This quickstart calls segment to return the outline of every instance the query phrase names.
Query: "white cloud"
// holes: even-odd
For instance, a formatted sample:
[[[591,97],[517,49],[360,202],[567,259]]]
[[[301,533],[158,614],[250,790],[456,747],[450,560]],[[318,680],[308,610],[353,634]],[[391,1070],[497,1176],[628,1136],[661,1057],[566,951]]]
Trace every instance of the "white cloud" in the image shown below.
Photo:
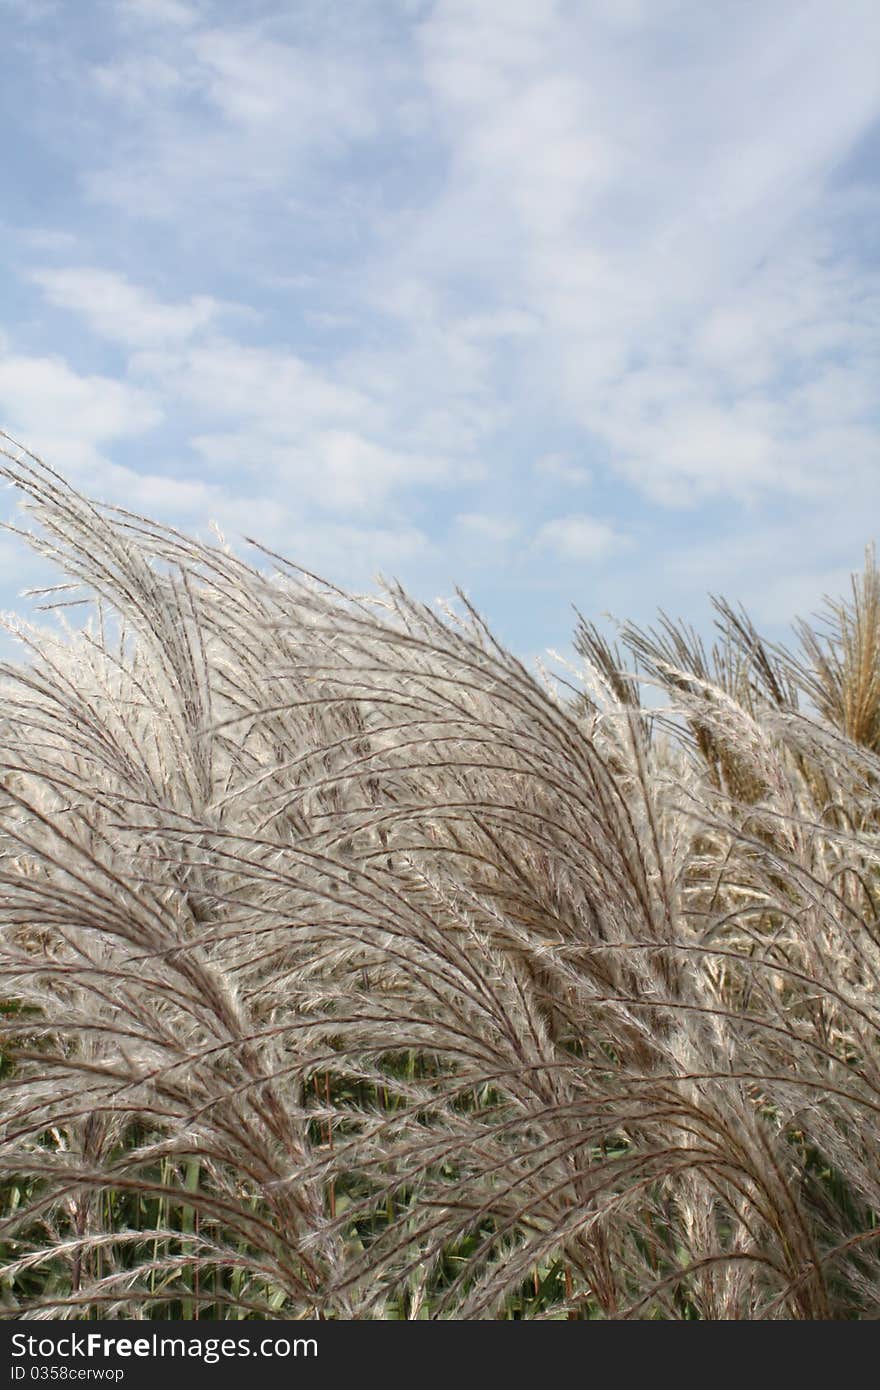
[[[294,487],[298,498],[339,512],[348,509],[357,514],[384,508],[393,493],[420,485],[450,484],[463,475],[463,467],[441,450],[396,446],[387,440],[388,422],[380,395],[342,381],[290,352],[250,347],[218,338],[175,351],[136,353],[131,360],[131,372],[215,427],[195,431],[191,442],[205,461],[230,473],[240,469],[262,474],[263,485],[275,489]]]
[[[207,296],[167,304],[120,275],[91,267],[33,271],[31,276],[49,302],[77,314],[93,333],[129,348],[129,377],[142,388],[118,386],[119,402],[161,401],[168,415],[189,421],[191,446],[216,475],[260,474],[260,487],[275,495],[293,490],[299,503],[359,515],[386,508],[393,495],[421,484],[448,484],[462,474],[442,452],[397,447],[381,437],[388,421],[375,394],[338,380],[336,376],[283,349],[249,347],[208,331],[223,306]],[[57,360],[52,380],[35,378],[30,397],[58,395],[62,379],[71,391],[83,391],[82,380]],[[83,420],[77,433],[81,442],[96,443],[101,436]],[[174,493],[188,512],[192,483]],[[131,424],[135,430],[140,416],[135,409]]]
[[[120,18],[134,21],[149,26],[169,26],[173,28],[188,27],[198,21],[199,13],[195,6],[184,3],[184,0],[116,0],[117,10]]]
[[[235,513],[242,500],[199,478],[185,478],[164,473],[140,472],[103,460],[92,485],[99,486],[103,499],[143,514],[178,520],[179,524],[202,526],[209,520]]]
[[[471,542],[496,547],[505,545],[516,538],[521,532],[521,524],[515,518],[485,513],[463,513],[455,517],[455,524]]]
[[[189,83],[180,68],[164,58],[148,54],[132,54],[92,69],[92,78],[99,93],[106,98],[119,103],[124,107],[145,108],[148,103],[156,103],[187,90]]]
[[[561,453],[544,454],[536,460],[534,467],[536,474],[541,478],[546,478],[569,485],[581,487],[588,486],[592,481],[591,471],[580,464],[573,461],[566,455]]]
[[[364,67],[338,53],[322,53],[264,38],[256,27],[203,30],[192,40],[192,51],[198,66],[198,76],[204,97],[234,125],[268,134],[271,141],[300,141],[324,146],[336,139],[368,136],[376,124]]]
[[[56,50],[54,108],[42,108],[40,131],[63,137],[86,200],[57,205],[76,246],[46,240],[41,260],[100,263],[110,235],[122,235],[142,283],[76,264],[39,271],[44,299],[124,349],[132,412],[164,412],[163,438],[207,481],[205,495],[184,468],[165,500],[190,517],[203,506],[248,512],[255,532],[285,527],[308,543],[311,523],[352,526],[419,560],[419,537],[440,537],[455,566],[540,567],[542,585],[569,584],[573,564],[602,562],[603,603],[633,579],[651,603],[716,582],[778,594],[777,613],[814,574],[838,575],[877,501],[876,381],[880,370],[880,279],[870,240],[879,207],[867,138],[880,115],[880,12],[872,0],[786,0],[707,6],[696,0],[450,0],[350,7],[341,0],[292,8],[274,0],[251,7],[167,0],[120,0],[99,67]],[[79,470],[99,471],[98,447],[120,410],[95,385],[93,420],[83,406],[84,445],[63,426],[54,437]],[[67,372],[87,361],[63,317],[22,310],[22,337],[38,361],[43,331],[67,353]],[[226,299],[249,297],[261,316],[234,342]],[[726,527],[764,536],[740,576]],[[27,416],[44,427],[58,420],[49,381]],[[602,516],[565,515],[563,486],[580,509],[592,484]],[[162,504],[162,478],[141,475],[139,505]],[[804,536],[834,528],[837,546],[804,556]],[[798,519],[775,550],[768,518],[787,510]],[[325,530],[326,567],[332,571],[350,539]],[[634,490],[642,545],[625,547]],[[442,511],[431,512],[429,488],[453,488]],[[840,492],[859,497],[860,506],[835,508]]]
[[[644,364],[595,389],[578,411],[581,419],[599,429],[610,446],[615,466],[649,496],[672,505],[688,505],[712,496],[726,495],[753,502],[764,493],[821,498],[838,487],[841,473],[856,482],[876,449],[876,381],[880,363],[880,277],[842,259],[830,265],[819,247],[802,237],[785,262],[773,261],[738,288],[693,315],[694,331],[657,338],[644,352]]]
[[[369,69],[353,42],[307,43],[311,26],[305,25],[301,43],[267,36],[264,24],[200,23],[194,9],[140,1],[134,9],[163,23],[91,69],[93,91],[104,103],[109,128],[104,159],[93,159],[83,175],[84,188],[96,203],[114,205],[132,216],[177,224],[188,217],[237,218],[248,228],[259,227],[258,197],[293,203],[300,221],[318,214],[321,201],[312,196],[312,182],[327,183],[320,161],[344,153],[350,143],[367,140],[377,131],[377,104],[385,104],[383,77]],[[331,225],[347,212],[340,206],[329,219]],[[178,7],[182,15],[175,31],[170,26]]]
[[[130,370],[163,390],[170,397],[219,420],[242,419],[265,435],[300,433],[319,422],[343,423],[354,418],[362,421],[371,416],[370,398],[356,389],[337,382],[293,352],[267,347],[249,347],[221,337],[174,351],[146,351],[133,354]]]
[[[53,463],[81,470],[94,458],[95,447],[115,439],[140,435],[159,423],[163,415],[153,396],[139,388],[102,375],[79,375],[59,357],[37,357],[9,354],[0,356],[0,409],[6,430],[25,445],[45,454]]]
[[[607,522],[585,515],[574,515],[549,520],[539,528],[534,543],[537,548],[564,562],[598,563],[610,558],[628,546],[629,540]]]
[[[396,391],[423,452],[431,427],[442,421],[437,447],[477,449],[504,419],[508,383],[492,378],[500,353],[520,352],[515,385],[541,410],[562,413],[603,444],[624,477],[653,498],[676,504],[700,496],[815,487],[790,465],[802,400],[779,381],[818,352],[860,352],[877,328],[859,324],[842,301],[863,275],[843,285],[824,248],[790,232],[814,215],[826,176],[880,111],[875,74],[880,51],[880,12],[868,3],[748,5],[745,17],[670,0],[569,7],[556,0],[449,0],[415,15],[415,47],[406,82],[388,44],[361,48],[314,23],[286,42],[284,24],[224,24],[219,16],[168,44],[128,52],[102,68],[105,96],[140,90],[148,108],[90,187],[138,213],[186,220],[194,196],[205,206],[226,205],[237,236],[282,202],[332,235],[349,219],[370,229],[346,270],[352,293],[344,310],[356,320],[365,307],[397,318],[397,338],[350,357],[345,379],[386,402]],[[349,163],[333,181],[311,156],[357,152],[365,139],[383,171],[410,132],[422,139],[430,181],[427,196],[414,163],[406,192],[389,202],[371,164],[362,180]],[[817,388],[824,400],[823,429],[853,429],[843,398]],[[170,0],[131,0],[130,10],[195,12]],[[672,398],[663,397],[663,374],[674,369],[683,380]],[[773,407],[748,397],[757,388],[773,396]]]
[[[395,527],[360,527],[348,524],[324,523],[303,528],[294,526],[286,534],[283,542],[287,556],[315,572],[342,583],[359,583],[370,582],[380,575],[392,579],[400,568],[423,563],[437,553],[428,535],[418,528],[406,525]]]
[[[858,0],[838,7],[748,6],[747,21],[688,5],[628,6],[626,47],[615,30],[620,10],[576,11],[555,3],[527,4],[457,0],[432,10],[420,31],[424,68],[449,153],[449,178],[407,238],[396,268],[423,296],[464,274],[478,280],[487,302],[513,300],[540,325],[523,372],[531,400],[564,411],[601,444],[625,478],[654,499],[677,505],[713,495],[752,497],[764,490],[820,493],[827,482],[827,452],[803,427],[803,393],[823,405],[821,430],[856,442],[863,421],[855,407],[875,381],[880,335],[876,313],[865,302],[865,266],[842,263],[825,224],[835,203],[821,201],[825,179],[879,113],[880,11]],[[843,354],[852,389],[839,395],[822,387],[829,353]]]
[[[77,238],[72,232],[57,228],[43,228],[35,227],[20,230],[18,234],[21,241],[29,250],[34,250],[44,254],[63,254],[68,255],[76,250]]]
[[[207,296],[196,296],[176,305],[163,303],[119,274],[95,268],[39,269],[31,273],[32,280],[39,285],[49,303],[78,314],[93,332],[102,337],[132,347],[159,347],[184,342],[213,321],[220,307],[215,300]]]
[[[472,315],[462,319],[457,327],[463,337],[471,340],[492,339],[496,340],[529,338],[539,329],[540,324],[535,315],[522,310],[500,308],[498,312]]]
[[[449,481],[447,463],[441,458],[402,452],[373,442],[354,431],[337,429],[304,429],[296,417],[293,402],[290,421],[274,434],[259,426],[250,433],[234,432],[195,436],[192,443],[204,460],[232,472],[243,469],[258,473],[261,487],[273,493],[295,497],[300,505],[306,503],[328,510],[358,515],[386,509],[390,495],[403,488]]]

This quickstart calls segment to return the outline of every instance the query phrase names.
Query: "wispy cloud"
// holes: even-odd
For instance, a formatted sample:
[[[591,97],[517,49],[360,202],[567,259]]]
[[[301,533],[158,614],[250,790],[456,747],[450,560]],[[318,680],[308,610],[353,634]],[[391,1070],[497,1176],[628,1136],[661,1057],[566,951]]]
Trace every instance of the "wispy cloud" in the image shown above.
[[[580,565],[603,577],[603,591],[646,612],[711,588],[751,589],[776,622],[790,596],[858,561],[877,499],[880,274],[872,242],[879,207],[880,11],[866,0],[701,5],[697,0],[592,0],[391,0],[383,7],[240,5],[234,0],[118,0],[104,7],[104,42],[88,41],[87,4],[26,33],[10,96],[10,140],[29,153],[11,183],[43,189],[38,219],[24,193],[9,213],[14,233],[3,404],[10,422],[92,462],[124,444],[122,468],[146,479],[180,474],[179,509],[230,508],[259,495],[268,525],[294,526],[319,557],[371,552],[377,537],[430,586],[437,576],[492,584],[500,615],[520,625],[523,648],[561,639]],[[533,583],[558,595],[560,630],[539,634],[548,602],[524,599],[523,553],[541,557]],[[748,554],[734,543],[747,534],[765,540]],[[161,439],[162,466],[150,463],[149,440]],[[344,527],[371,537],[360,549]]]
[[[85,456],[95,447],[145,432],[160,422],[163,414],[155,399],[142,389],[107,376],[77,374],[62,358],[0,354],[0,406],[10,431],[25,439],[37,441],[46,449],[50,446],[60,465]]]
[[[627,539],[606,522],[586,515],[577,514],[549,520],[540,527],[535,538],[535,546],[565,562],[585,562],[591,564],[599,563],[627,546]]]
[[[593,479],[590,470],[563,453],[551,453],[540,456],[535,463],[535,471],[539,478],[560,482],[576,487],[587,487]]]
[[[49,303],[77,314],[97,336],[132,347],[171,347],[190,338],[215,319],[219,305],[209,296],[195,296],[180,304],[165,304],[119,274],[97,269],[71,267],[64,269],[40,269],[32,272],[31,278],[42,290]]]
[[[122,19],[150,26],[190,27],[199,21],[199,8],[182,0],[116,0],[117,12]]]

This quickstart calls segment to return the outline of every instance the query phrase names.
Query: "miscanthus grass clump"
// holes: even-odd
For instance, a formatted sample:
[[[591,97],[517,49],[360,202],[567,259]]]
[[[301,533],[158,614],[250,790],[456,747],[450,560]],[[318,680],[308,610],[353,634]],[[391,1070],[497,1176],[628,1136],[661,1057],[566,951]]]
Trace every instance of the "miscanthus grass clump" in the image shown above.
[[[148,520],[86,501],[45,465],[6,441],[4,475],[25,494],[37,529],[29,542],[67,576],[53,602],[91,601],[90,621],[46,632],[18,624],[22,661],[3,667],[0,730],[1,1308],[8,1317],[687,1318],[875,1317],[880,1309],[880,926],[880,583],[871,557],[850,598],[798,633],[797,653],[767,646],[743,613],[720,603],[714,651],[678,624],[623,632],[618,653],[585,621],[575,637],[584,668],[555,692],[529,673],[468,608],[440,616],[392,586],[369,601],[343,593],[262,552],[255,565]]]

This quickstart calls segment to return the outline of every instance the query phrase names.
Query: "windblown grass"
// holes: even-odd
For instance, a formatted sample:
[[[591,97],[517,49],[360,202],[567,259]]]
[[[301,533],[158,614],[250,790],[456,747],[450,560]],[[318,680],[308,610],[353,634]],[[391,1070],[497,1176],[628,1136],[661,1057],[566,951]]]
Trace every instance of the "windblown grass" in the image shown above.
[[[0,840],[2,1051],[3,1310],[7,1316],[852,1318],[876,1315],[880,1304],[880,1021],[877,853],[880,804],[880,608],[873,560],[821,634],[802,626],[798,656],[763,643],[745,615],[719,603],[720,644],[710,653],[681,625],[622,632],[625,659],[582,620],[583,687],[559,697],[531,676],[470,610],[439,616],[392,586],[370,601],[351,597],[263,551],[256,566],[137,516],[89,503],[40,461],[6,440],[4,476],[24,492],[38,529],[29,542],[64,571],[69,585],[55,600],[93,602],[91,624],[59,634],[18,626],[26,658],[2,669]]]

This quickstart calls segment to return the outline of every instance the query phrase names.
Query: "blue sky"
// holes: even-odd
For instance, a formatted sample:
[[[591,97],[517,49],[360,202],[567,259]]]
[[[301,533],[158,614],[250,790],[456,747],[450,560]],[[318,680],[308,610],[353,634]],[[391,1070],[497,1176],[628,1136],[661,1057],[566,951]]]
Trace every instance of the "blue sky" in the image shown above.
[[[572,608],[648,621],[660,606],[707,626],[707,591],[742,600],[771,634],[845,584],[877,528],[880,350],[880,9],[875,0],[160,0],[1,0],[3,196],[0,206],[0,423],[93,495],[160,516],[206,537],[215,521],[231,541],[250,533],[334,581],[365,590],[379,573],[400,578],[428,601],[461,585],[509,643],[527,658],[568,641]],[[0,538],[0,607],[25,609],[18,591],[44,576],[11,539]]]

